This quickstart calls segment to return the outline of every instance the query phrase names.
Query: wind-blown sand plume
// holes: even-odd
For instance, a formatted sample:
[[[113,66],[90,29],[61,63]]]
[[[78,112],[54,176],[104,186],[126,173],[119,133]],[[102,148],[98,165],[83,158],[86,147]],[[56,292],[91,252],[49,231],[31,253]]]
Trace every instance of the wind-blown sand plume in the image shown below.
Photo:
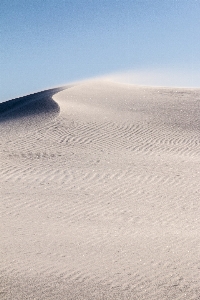
[[[12,110],[12,115],[4,112],[11,108],[9,102],[0,105],[1,115],[0,119],[1,141],[1,209],[2,215],[1,238],[1,299],[152,299],[200,299],[200,235],[199,201],[200,163],[200,89],[180,89],[141,87],[110,82],[105,80],[94,80],[78,84],[63,91],[47,91],[41,94],[40,101],[30,102],[27,107],[23,98],[19,109]],[[39,113],[40,104],[44,103],[43,113]],[[29,98],[34,100],[34,94]]]

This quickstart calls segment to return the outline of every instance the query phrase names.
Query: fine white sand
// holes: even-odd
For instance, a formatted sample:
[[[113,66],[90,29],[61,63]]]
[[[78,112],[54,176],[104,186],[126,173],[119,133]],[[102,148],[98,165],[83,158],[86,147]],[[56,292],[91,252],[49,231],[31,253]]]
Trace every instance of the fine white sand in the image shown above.
[[[53,299],[140,299],[151,300],[200,299],[200,120],[200,90],[194,89],[142,87],[111,82],[104,80],[90,80],[61,91],[55,89],[17,99],[0,104],[0,132],[1,136],[0,169],[1,236],[0,299],[36,299],[40,300]]]

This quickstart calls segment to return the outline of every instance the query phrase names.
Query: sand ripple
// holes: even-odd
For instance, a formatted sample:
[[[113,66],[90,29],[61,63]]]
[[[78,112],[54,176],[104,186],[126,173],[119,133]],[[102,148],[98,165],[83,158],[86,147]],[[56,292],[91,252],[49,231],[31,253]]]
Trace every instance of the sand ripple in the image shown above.
[[[57,89],[46,91],[10,101],[0,105],[1,157],[1,167],[0,171],[1,189],[2,238],[0,247],[2,262],[0,266],[1,282],[0,299],[171,299],[200,299],[200,236],[199,200],[200,192],[200,117],[200,91],[196,89],[179,89],[142,87],[108,82],[103,80],[83,83],[63,90]]]

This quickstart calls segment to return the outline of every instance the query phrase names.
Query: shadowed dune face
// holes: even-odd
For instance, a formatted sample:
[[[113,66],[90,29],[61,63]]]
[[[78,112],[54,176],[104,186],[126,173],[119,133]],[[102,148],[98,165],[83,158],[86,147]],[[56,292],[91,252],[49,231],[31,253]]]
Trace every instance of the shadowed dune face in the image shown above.
[[[53,102],[52,96],[65,88],[56,88],[40,92],[26,96],[11,100],[4,102],[0,104],[0,122],[4,122],[17,120],[26,118],[27,119],[33,118],[39,115],[46,115],[46,117],[55,116],[59,113],[60,109],[58,104],[54,100]]]
[[[83,299],[100,300],[104,299],[197,300],[200,295],[200,236],[200,211],[199,207],[200,191],[199,187],[200,177],[200,109],[199,104],[200,90],[141,87],[96,80],[79,84],[63,91],[53,90],[30,96],[29,100],[11,101],[0,106],[2,113],[0,125],[0,150],[1,210],[2,236],[0,250],[3,258],[0,267],[1,284],[2,288],[1,296],[2,300],[31,299],[43,300],[50,299]]]
[[[48,122],[52,121],[60,112],[60,108],[57,102],[56,102],[51,98],[54,94],[71,87],[71,86],[56,88],[40,92],[26,96],[7,101],[0,104],[0,123],[3,129],[0,135],[6,135],[9,133],[15,134],[20,136],[24,134],[39,123],[41,127]]]

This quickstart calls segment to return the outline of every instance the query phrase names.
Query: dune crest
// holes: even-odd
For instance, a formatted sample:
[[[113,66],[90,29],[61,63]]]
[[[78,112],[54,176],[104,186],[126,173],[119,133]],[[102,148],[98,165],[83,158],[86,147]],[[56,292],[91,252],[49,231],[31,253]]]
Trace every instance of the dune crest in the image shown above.
[[[113,83],[106,80],[93,80],[81,83],[61,91],[56,89],[32,95],[0,105],[1,156],[1,196],[2,230],[1,254],[3,259],[0,266],[1,282],[1,299],[153,299],[199,299],[200,294],[199,251],[200,237],[199,201],[200,163],[200,106],[200,89],[194,89],[142,87],[126,84]]]

